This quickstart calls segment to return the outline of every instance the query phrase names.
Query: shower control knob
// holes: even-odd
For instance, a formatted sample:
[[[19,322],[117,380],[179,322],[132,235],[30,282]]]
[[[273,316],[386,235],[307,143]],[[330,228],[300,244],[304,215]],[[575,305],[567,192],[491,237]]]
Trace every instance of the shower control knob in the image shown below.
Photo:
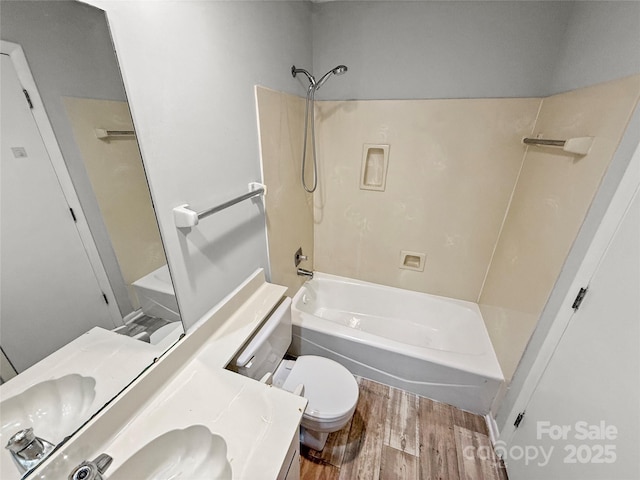
[[[296,267],[303,261],[307,261],[308,257],[307,256],[302,254],[302,251],[301,246],[296,252],[294,258],[294,262]]]

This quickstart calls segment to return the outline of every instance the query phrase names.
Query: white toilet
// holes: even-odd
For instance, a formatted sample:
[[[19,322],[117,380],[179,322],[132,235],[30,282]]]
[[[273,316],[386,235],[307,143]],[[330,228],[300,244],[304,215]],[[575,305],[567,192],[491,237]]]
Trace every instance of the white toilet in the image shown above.
[[[231,368],[244,375],[258,380],[267,381],[271,379],[274,386],[304,396],[308,401],[301,423],[300,442],[314,450],[322,450],[329,433],[338,431],[348,424],[355,410],[358,399],[358,386],[354,377],[345,367],[330,359],[317,356],[301,356],[295,360],[282,360],[292,340],[291,315],[291,298],[286,298],[231,363]]]

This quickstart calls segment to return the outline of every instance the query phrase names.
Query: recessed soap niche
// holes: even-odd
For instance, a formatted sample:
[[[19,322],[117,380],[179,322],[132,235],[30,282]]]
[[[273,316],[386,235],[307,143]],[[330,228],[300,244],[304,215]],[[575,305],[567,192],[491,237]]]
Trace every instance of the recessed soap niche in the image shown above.
[[[399,268],[423,272],[424,270],[426,257],[426,253],[407,251],[401,251],[400,258],[400,263]]]
[[[386,179],[388,167],[389,149],[389,144],[364,144],[361,168],[360,189],[367,190],[384,191],[386,187]]]

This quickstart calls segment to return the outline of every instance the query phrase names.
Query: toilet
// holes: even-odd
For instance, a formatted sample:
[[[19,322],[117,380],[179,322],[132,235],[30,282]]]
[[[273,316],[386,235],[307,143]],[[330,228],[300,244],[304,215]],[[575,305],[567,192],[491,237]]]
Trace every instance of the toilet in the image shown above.
[[[347,425],[354,413],[358,399],[358,386],[354,377],[345,367],[330,359],[314,355],[301,356],[294,360],[284,360],[284,356],[292,340],[291,313],[291,299],[287,297],[272,314],[257,332],[249,343],[238,353],[229,367],[241,374],[305,397],[308,401],[301,423],[300,440],[302,444],[319,451],[323,449],[329,433],[337,431]]]

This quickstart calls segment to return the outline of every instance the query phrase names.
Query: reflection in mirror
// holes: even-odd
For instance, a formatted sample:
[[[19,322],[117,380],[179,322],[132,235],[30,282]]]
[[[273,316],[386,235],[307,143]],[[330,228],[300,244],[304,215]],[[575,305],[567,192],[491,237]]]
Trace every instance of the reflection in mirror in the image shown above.
[[[2,50],[1,186],[0,354],[0,443],[0,479],[18,478],[37,463],[22,457],[20,451],[31,441],[57,445],[70,435],[179,338],[183,331],[134,131],[104,12],[76,1],[3,1],[1,22]],[[4,448],[12,438],[11,450]]]

